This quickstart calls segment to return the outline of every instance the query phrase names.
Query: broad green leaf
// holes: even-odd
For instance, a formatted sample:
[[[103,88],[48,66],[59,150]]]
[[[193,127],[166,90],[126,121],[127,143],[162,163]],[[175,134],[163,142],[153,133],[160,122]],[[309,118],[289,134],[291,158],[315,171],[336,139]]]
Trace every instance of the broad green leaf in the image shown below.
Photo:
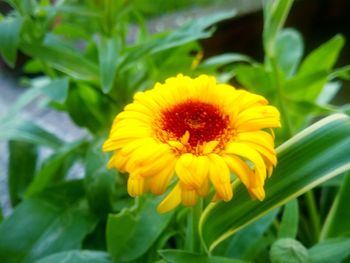
[[[24,193],[35,175],[35,171],[37,159],[37,146],[26,142],[9,141],[9,148],[8,181],[10,198],[12,206],[16,205],[23,199]]]
[[[334,65],[338,57],[339,53],[345,42],[344,37],[340,35],[336,35],[328,41],[310,53],[303,61],[299,69],[298,74],[303,75],[308,74],[319,71],[329,71]]]
[[[309,256],[307,249],[298,241],[294,239],[290,238],[281,238],[283,239],[278,239],[272,246],[270,251],[270,255],[271,263],[310,263]]]
[[[14,67],[15,65],[17,55],[17,51],[20,35],[21,28],[23,23],[22,17],[12,17],[10,16],[0,21],[0,52],[4,60],[9,66]]]
[[[2,207],[0,204],[0,224],[3,220],[3,214]]]
[[[97,65],[93,62],[84,57],[77,51],[72,50],[70,51],[51,46],[47,46],[40,44],[32,44],[22,43],[20,46],[21,51],[30,56],[34,58],[40,59],[44,61],[54,68],[74,78],[81,80],[92,81],[97,82],[99,78]]]
[[[19,119],[11,119],[11,120],[2,118],[0,122],[0,139],[5,140],[12,140],[23,141],[34,144],[47,146],[52,148],[56,148],[60,147],[64,142],[53,134],[44,129],[33,122],[26,121]]]
[[[297,198],[289,202],[285,205],[281,222],[278,235],[279,238],[296,238],[297,232],[298,232],[299,216],[299,211]]]
[[[3,263],[6,258],[6,263],[29,263],[56,252],[80,248],[81,243],[84,238],[94,227],[96,223],[96,218],[92,216],[88,210],[86,200],[83,199],[85,193],[82,181],[70,181],[70,182],[52,187],[31,198],[27,199],[18,206],[9,217],[4,220],[0,226],[0,258]]]
[[[170,250],[160,250],[159,253],[165,260],[166,262],[171,263],[244,263],[248,261],[244,261],[236,259],[222,257],[214,256],[210,256],[199,254],[192,253],[187,251],[179,250],[174,250],[168,249]]]
[[[321,233],[321,238],[323,239],[346,236],[349,237],[350,235],[350,219],[349,221],[350,215],[349,205],[350,195],[350,172],[344,178],[337,196],[329,213],[326,220]]]
[[[348,135],[350,132],[350,120],[348,116],[340,114],[335,114],[316,123],[298,134],[277,149],[278,157],[278,164],[271,178],[267,180],[265,188],[266,193],[266,197],[264,201],[260,202],[256,200],[252,200],[243,185],[238,185],[235,190],[235,197],[229,202],[221,202],[210,204],[204,211],[201,217],[200,228],[201,237],[203,242],[210,251],[214,248],[223,240],[275,208],[284,204],[327,180],[332,178],[350,169],[350,138]]]
[[[341,263],[346,258],[350,255],[350,238],[333,238],[335,239],[330,239],[322,241],[314,246],[310,249],[309,248],[309,253],[311,261],[311,263]]]
[[[104,132],[109,129],[109,127],[117,111],[116,107],[116,103],[111,101],[108,96],[102,93],[103,92],[97,90],[92,86],[80,82],[75,84],[70,87],[67,98],[66,103],[67,108],[71,118],[77,125],[82,127],[86,127],[93,133]]]
[[[79,155],[79,151],[83,149],[85,145],[85,141],[79,141],[72,143],[68,143],[64,145],[59,149],[56,150],[53,155],[50,156],[45,160],[25,193],[26,196],[32,196],[43,190],[47,187],[55,183],[62,181],[65,176],[66,176],[69,169],[72,166]]]
[[[217,255],[221,255],[227,257],[240,259],[247,260],[252,260],[256,257],[260,250],[269,245],[269,243],[264,234],[271,225],[276,218],[276,217],[280,209],[275,209],[255,222],[245,227],[237,232],[236,234],[225,240],[218,246],[214,250],[213,254]]]
[[[297,80],[305,79],[306,80],[312,80],[309,76],[319,76],[311,82],[297,83],[301,86],[295,86],[295,89],[285,88],[290,92],[295,93],[295,92],[307,100],[315,101],[321,92],[324,86],[329,79],[329,74],[337,59],[340,51],[344,44],[344,39],[341,35],[337,35],[331,39],[312,52],[306,57],[302,63],[296,76]],[[319,74],[323,72],[324,76]]]
[[[112,89],[114,82],[115,77],[118,63],[119,64],[120,59],[119,56],[119,48],[120,44],[116,40],[116,38],[108,38],[102,37],[98,40],[97,45],[99,54],[100,76],[101,81],[102,89],[104,93],[108,93]]]
[[[252,66],[248,65],[240,65],[235,67],[234,71],[236,75],[235,77],[241,85],[249,90],[257,93],[263,95],[270,97],[271,93],[275,92],[273,89],[273,83],[271,73],[266,71],[262,65],[257,64]]]
[[[269,0],[265,2],[264,11],[264,19],[263,42],[265,51],[269,57],[274,56],[275,50],[275,44],[276,38],[279,32],[283,26],[293,2],[293,0]]]
[[[295,72],[298,66],[303,54],[303,49],[304,49],[302,37],[299,32],[293,29],[283,29],[277,36],[275,49],[277,61],[279,67],[284,73],[286,77],[291,77]]]
[[[35,262],[36,263],[113,263],[111,260],[109,255],[105,252],[100,251],[84,250],[69,250],[71,251],[66,251],[50,255]]]
[[[285,94],[294,99],[303,100],[307,100],[311,102],[316,100],[323,88],[327,81],[328,72],[324,70],[318,71],[314,71],[307,74],[299,75],[299,74],[290,79],[286,80],[282,87]]]
[[[138,199],[139,202],[137,206],[128,209],[124,209],[121,213],[115,215],[111,215],[108,217],[107,230],[107,248],[114,261],[131,261],[139,257],[147,251],[154,243],[164,230],[172,217],[173,213],[159,214],[156,212],[156,208],[159,202],[159,198],[146,198],[146,200],[142,200]]]

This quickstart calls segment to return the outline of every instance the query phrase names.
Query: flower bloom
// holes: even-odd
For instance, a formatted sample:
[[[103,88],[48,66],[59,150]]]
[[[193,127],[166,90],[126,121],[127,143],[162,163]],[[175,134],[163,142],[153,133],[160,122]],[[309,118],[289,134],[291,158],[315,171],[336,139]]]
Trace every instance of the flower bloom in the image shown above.
[[[128,193],[133,197],[141,195],[147,191],[157,195],[163,194],[166,190],[168,185],[175,185],[158,207],[158,211],[163,212],[169,211],[181,203],[186,206],[192,206],[196,204],[198,198],[208,196],[212,184],[215,190],[214,200],[230,201],[233,195],[232,182],[236,177],[245,185],[252,197],[263,200],[265,196],[264,187],[264,182],[267,176],[271,175],[273,168],[277,162],[274,147],[274,139],[269,128],[280,127],[280,116],[278,110],[269,104],[264,97],[242,90],[238,90],[228,84],[217,84],[215,78],[206,75],[202,75],[194,79],[181,75],[166,80],[165,84],[157,83],[152,90],[141,92],[135,94],[133,103],[127,105],[122,112],[116,116],[108,138],[103,146],[103,151],[113,151],[113,155],[108,164],[109,168],[116,168],[123,172],[129,173],[128,184]]]

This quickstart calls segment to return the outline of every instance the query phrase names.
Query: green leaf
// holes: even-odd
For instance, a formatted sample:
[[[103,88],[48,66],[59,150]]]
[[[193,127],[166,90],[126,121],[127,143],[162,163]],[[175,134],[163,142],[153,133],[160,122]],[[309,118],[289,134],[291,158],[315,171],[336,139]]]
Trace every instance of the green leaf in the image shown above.
[[[344,45],[344,37],[340,35],[337,35],[310,53],[303,61],[299,69],[298,74],[303,75],[308,74],[319,71],[329,71],[334,65],[338,57],[340,51]]]
[[[32,102],[40,96],[41,92],[41,87],[32,87],[30,88],[29,88],[25,91],[18,97],[14,103],[10,108],[8,115],[9,116],[13,116],[21,111],[26,106]]]
[[[3,214],[2,207],[0,204],[0,224],[3,220]]]
[[[350,78],[350,65],[348,65],[341,68],[336,69],[329,75],[329,79],[332,80],[336,78],[344,79],[345,80],[349,80]]]
[[[214,24],[227,19],[234,17],[237,13],[233,11],[226,11],[224,12],[214,13],[208,16],[203,17],[198,19],[195,19],[189,23],[188,23],[176,30],[171,32],[170,34],[160,40],[157,45],[153,47],[152,52],[156,53],[173,47],[182,45],[199,39],[211,37],[212,31],[206,31],[207,28],[214,25]]]
[[[43,88],[42,92],[48,96],[51,100],[57,102],[62,103],[66,100],[68,92],[69,85],[69,81],[67,77],[62,77],[64,78],[60,78],[54,79],[49,83],[45,86]]]
[[[108,156],[101,151],[102,145],[101,139],[100,141],[92,145],[88,150],[85,163],[86,171],[85,180],[85,184],[89,205],[92,211],[98,216],[102,219],[105,219],[112,209],[112,200],[111,200],[113,192],[116,182],[116,178],[115,174],[111,171],[106,170],[106,166],[108,161]]]
[[[291,80],[293,88],[285,87],[286,91],[291,92],[294,97],[295,93],[299,98],[302,97],[307,100],[315,101],[321,92],[324,86],[330,78],[329,74],[337,59],[341,49],[345,43],[344,39],[341,35],[337,35],[310,53],[303,61],[295,78]],[[291,83],[287,83],[286,86],[291,85]]]
[[[275,51],[276,53],[277,62],[279,66],[284,73],[286,77],[291,77],[295,72],[298,66],[303,54],[303,49],[304,49],[302,37],[299,32],[293,29],[285,29],[277,35]]]
[[[254,61],[250,58],[247,56],[241,54],[235,53],[227,53],[223,54],[211,57],[203,61],[199,66],[200,69],[210,67],[220,67],[231,63],[242,62],[253,63]]]
[[[269,0],[265,2],[264,11],[264,21],[263,40],[265,51],[268,56],[273,56],[275,51],[275,44],[276,38],[280,30],[283,26],[293,2],[293,0]]]
[[[37,149],[36,145],[24,142],[10,141],[9,144],[9,161],[8,178],[9,190],[10,198],[12,206],[16,205],[21,201],[28,186],[34,177],[37,159]]]
[[[0,52],[4,60],[10,67],[14,67],[15,65],[17,54],[17,50],[20,36],[20,32],[22,27],[23,21],[22,17],[10,17],[10,16],[0,21]]]
[[[19,205],[9,217],[4,220],[0,226],[0,259],[6,259],[6,263],[17,263],[32,262],[50,254],[66,250],[75,249],[79,248],[83,239],[94,227],[96,223],[96,218],[89,213],[86,202],[83,198],[85,193],[82,181],[72,181],[49,188],[37,195],[26,200]]]
[[[118,64],[120,63],[119,52],[118,48],[120,45],[116,40],[116,38],[109,38],[101,37],[97,43],[99,55],[100,73],[101,82],[102,86],[103,93],[108,93],[112,89],[114,82],[115,77]]]
[[[22,43],[20,46],[21,51],[30,56],[34,58],[40,59],[46,62],[51,66],[56,69],[74,78],[81,80],[92,81],[97,82],[99,78],[98,69],[97,65],[83,56],[76,50],[69,50],[69,51],[65,48],[59,48],[51,46],[47,46],[40,44],[32,44]]]
[[[322,241],[314,246],[310,249],[309,248],[309,253],[311,261],[311,263],[330,263],[328,262],[337,263],[341,263],[346,258],[350,255],[350,238],[333,238],[335,239],[331,239]]]
[[[271,93],[275,92],[273,89],[273,84],[272,80],[271,73],[266,71],[264,67],[260,63],[252,66],[248,65],[239,65],[235,67],[234,71],[236,75],[235,77],[242,86],[252,91],[262,95],[270,97]]]
[[[159,198],[148,198],[145,200],[140,200],[137,206],[132,208],[123,210],[120,214],[112,215],[108,216],[107,231],[107,248],[114,261],[130,261],[139,257],[147,251],[161,234],[168,224],[174,213],[160,214],[156,213],[156,208],[159,202]]]
[[[20,12],[18,13],[31,15],[33,14],[33,10],[35,10],[35,7],[36,1],[26,0],[8,0],[6,1],[16,9]]]
[[[39,145],[44,145],[52,148],[56,148],[60,147],[64,142],[53,134],[44,129],[33,122],[25,121],[15,118],[17,119],[1,119],[0,124],[0,139],[7,140],[13,140],[22,141]]]
[[[74,122],[79,126],[83,127],[87,127],[92,133],[105,132],[109,127],[116,113],[116,108],[115,102],[111,102],[109,98],[100,91],[95,89],[91,86],[80,82],[75,84],[70,87],[67,99],[65,104],[66,104],[69,113]]]
[[[41,191],[54,183],[60,182],[67,174],[68,169],[72,166],[77,158],[77,156],[81,150],[85,145],[85,141],[76,141],[78,142],[64,144],[61,148],[56,150],[54,154],[50,156],[46,159],[25,193],[26,196],[32,196],[37,193]]]
[[[297,199],[294,199],[289,202],[285,205],[283,214],[278,234],[279,239],[280,238],[295,238],[297,234],[298,228],[299,218],[299,214],[298,203]]]
[[[236,259],[222,257],[214,256],[210,256],[199,254],[197,254],[181,250],[174,250],[168,249],[170,250],[160,250],[159,253],[165,260],[166,262],[171,263],[244,263],[248,261],[244,261]]]
[[[328,72],[324,70],[322,71],[314,71],[308,74],[299,75],[299,74],[288,80],[284,83],[282,87],[285,94],[289,97],[299,100],[306,100],[311,102],[315,101],[321,92],[323,88],[327,81]]]
[[[308,252],[306,248],[298,241],[290,238],[284,238],[276,241],[272,246],[270,251],[270,255],[271,263],[308,263],[310,262]]]
[[[124,69],[127,67],[133,67],[136,61],[143,57],[147,55],[154,54],[174,47],[181,46],[186,44],[200,39],[207,38],[211,36],[214,30],[206,30],[207,28],[220,21],[227,19],[232,18],[236,13],[232,11],[225,11],[227,12],[215,13],[212,15],[197,19],[187,23],[178,29],[174,30],[169,33],[164,33],[154,36],[150,39],[125,50],[125,58],[120,66],[120,67]]]
[[[47,257],[43,258],[38,261],[34,262],[37,263],[113,263],[110,258],[108,254],[105,252],[98,251],[84,250],[69,250],[71,251],[66,251],[58,253],[53,254]]]
[[[255,222],[247,226],[240,230],[234,235],[224,241],[218,246],[215,249],[213,254],[218,255],[222,255],[226,257],[248,260],[253,260],[264,246],[268,246],[269,244],[268,240],[265,238],[264,234],[271,225],[276,218],[276,217],[280,209],[275,209]]]
[[[333,204],[330,212],[329,212],[322,230],[321,234],[321,238],[324,239],[335,237],[350,236],[350,219],[349,221],[350,215],[349,205],[350,195],[350,172],[344,178],[341,187]]]
[[[243,185],[239,185],[235,190],[235,197],[229,202],[219,202],[214,204],[210,204],[204,211],[201,217],[200,228],[201,237],[204,243],[210,251],[223,240],[236,232],[245,226],[261,217],[273,209],[284,204],[327,180],[332,178],[350,169],[350,138],[348,135],[350,132],[350,120],[348,116],[340,114],[335,114],[316,123],[298,134],[277,149],[278,157],[279,162],[271,178],[267,180],[265,189],[266,193],[266,199],[261,202],[252,200]]]

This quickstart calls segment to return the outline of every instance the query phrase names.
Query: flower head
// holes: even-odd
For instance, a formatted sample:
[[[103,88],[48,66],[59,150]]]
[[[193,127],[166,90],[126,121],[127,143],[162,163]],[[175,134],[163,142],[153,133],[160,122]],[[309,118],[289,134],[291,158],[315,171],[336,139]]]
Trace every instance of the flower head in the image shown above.
[[[277,161],[274,149],[274,140],[269,128],[280,127],[279,112],[275,107],[268,105],[268,101],[263,97],[243,90],[238,90],[227,84],[217,84],[215,78],[203,75],[194,79],[181,75],[167,79],[164,84],[157,83],[152,90],[141,92],[135,94],[133,103],[127,105],[122,112],[116,116],[109,137],[103,145],[103,151],[113,151],[113,155],[110,160],[108,166],[116,168],[123,172],[129,173],[128,186],[128,193],[133,197],[141,195],[147,191],[157,195],[163,194],[173,181],[175,186],[159,205],[157,210],[164,212],[172,209],[182,202],[186,206],[192,206],[196,203],[198,198],[208,196],[212,184],[215,190],[214,200],[221,200],[228,201],[233,197],[232,182],[237,177],[243,183],[254,198],[261,200],[265,198],[264,185],[266,177],[270,175]]]

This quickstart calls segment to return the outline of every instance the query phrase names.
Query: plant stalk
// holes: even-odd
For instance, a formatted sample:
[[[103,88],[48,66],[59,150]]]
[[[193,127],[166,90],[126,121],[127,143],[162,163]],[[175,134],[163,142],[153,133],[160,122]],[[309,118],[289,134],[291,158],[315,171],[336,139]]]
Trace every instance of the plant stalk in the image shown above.
[[[201,254],[203,252],[202,249],[199,233],[199,222],[203,207],[203,201],[201,197],[200,199],[195,206],[192,207],[189,213],[188,219],[187,232],[186,244],[187,250],[191,251],[189,252],[197,253]]]

